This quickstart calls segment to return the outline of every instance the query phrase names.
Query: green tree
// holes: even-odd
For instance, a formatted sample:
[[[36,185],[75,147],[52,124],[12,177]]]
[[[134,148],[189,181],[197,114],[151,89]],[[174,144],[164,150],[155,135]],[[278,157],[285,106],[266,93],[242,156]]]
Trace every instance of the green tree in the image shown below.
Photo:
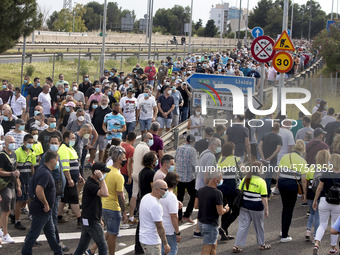
[[[57,18],[53,23],[53,30],[55,31],[72,32],[73,28],[73,14],[74,16],[74,31],[77,32],[82,32],[87,31],[87,29],[85,25],[85,21],[83,18],[86,14],[87,10],[83,5],[79,4],[77,4],[72,12],[71,13],[68,9],[64,8],[58,13]]]
[[[55,10],[49,18],[48,17],[46,24],[47,22],[47,26],[49,30],[53,30],[54,28],[54,22],[57,20],[58,16],[58,12],[56,11]]]
[[[214,20],[210,19],[212,20],[208,20],[206,26],[204,30],[204,36],[207,37],[215,37],[215,36],[217,33],[218,29],[215,25],[215,24]]]
[[[2,39],[0,41],[0,53],[1,53],[15,46],[19,39],[21,35],[27,36],[33,32],[37,28],[41,27],[42,22],[42,14],[38,12],[37,8],[37,4],[35,0],[23,0],[19,1],[7,0],[2,0],[0,6],[0,13],[3,13],[0,16],[0,34],[2,35]]]
[[[101,30],[100,25],[101,21],[99,20],[103,17],[103,13],[104,5],[97,2],[90,2],[85,5],[86,10],[86,14],[82,17],[85,23],[85,25],[89,31],[97,30]]]
[[[273,7],[273,3],[272,0],[260,0],[257,5],[249,15],[249,27],[252,28],[256,26],[259,26],[263,28],[268,24],[265,18],[266,16],[267,18],[268,13],[271,9]]]
[[[122,10],[121,9],[116,2],[109,2],[107,6],[107,24],[106,28],[109,30],[113,31],[114,30],[120,30],[121,26],[121,19],[122,15],[121,14]]]
[[[199,19],[198,23],[197,21],[195,25],[195,30],[197,30],[203,26],[203,23],[202,19]]]
[[[337,27],[333,25],[330,29],[330,33],[325,29],[320,33],[316,36],[314,44],[321,47],[316,48],[320,49],[320,53],[323,57],[325,60],[327,66],[327,70],[330,72],[339,72],[340,70],[340,43],[339,45],[340,37],[340,30],[338,29],[339,25],[339,23],[337,23]]]

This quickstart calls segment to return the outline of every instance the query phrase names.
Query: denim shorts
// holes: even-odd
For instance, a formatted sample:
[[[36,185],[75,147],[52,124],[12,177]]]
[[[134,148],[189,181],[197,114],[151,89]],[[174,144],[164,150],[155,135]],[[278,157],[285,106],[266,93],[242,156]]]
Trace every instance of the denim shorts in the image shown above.
[[[206,245],[215,245],[218,237],[218,227],[210,224],[207,224],[199,222],[200,233],[201,232],[203,236],[203,244]]]
[[[152,118],[149,119],[143,120],[140,119],[139,121],[140,125],[140,130],[143,131],[150,130]]]
[[[157,122],[159,122],[160,126],[160,128],[171,128],[172,119],[166,118],[168,119],[161,117],[157,117]]]
[[[102,209],[102,212],[103,218],[107,228],[107,231],[109,234],[118,235],[119,232],[120,222],[122,218],[121,213],[120,211],[115,211],[107,209]]]

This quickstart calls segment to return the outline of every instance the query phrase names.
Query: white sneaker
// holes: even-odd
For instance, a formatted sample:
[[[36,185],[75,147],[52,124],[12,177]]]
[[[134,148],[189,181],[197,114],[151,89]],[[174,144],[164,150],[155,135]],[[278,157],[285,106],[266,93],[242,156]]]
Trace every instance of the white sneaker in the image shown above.
[[[6,234],[2,239],[3,242],[10,243],[15,243],[14,238],[13,240],[9,234]]]
[[[3,234],[4,234],[1,228],[0,231],[0,238],[3,238]]]
[[[131,226],[128,224],[121,224],[120,227],[120,229],[127,229]]]
[[[282,237],[282,232],[281,230],[279,236]]]
[[[289,236],[285,238],[281,238],[280,242],[284,243],[292,241],[292,237]]]

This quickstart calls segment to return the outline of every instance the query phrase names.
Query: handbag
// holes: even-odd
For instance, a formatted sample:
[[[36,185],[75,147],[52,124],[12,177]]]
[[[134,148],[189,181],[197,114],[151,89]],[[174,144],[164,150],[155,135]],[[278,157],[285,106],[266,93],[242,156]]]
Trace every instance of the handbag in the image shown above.
[[[8,185],[12,180],[12,178],[11,178],[7,181],[4,180],[4,178],[0,177],[0,191],[1,191],[7,187]],[[10,163],[11,161],[7,154],[3,152],[0,153],[3,153],[8,159]]]
[[[303,194],[302,186],[301,185],[297,179],[296,174],[295,176],[295,172],[294,175],[298,188],[298,194],[301,195]],[[292,166],[291,153],[289,154],[290,162],[291,166],[290,164],[290,169],[294,171],[292,168]]]
[[[333,183],[333,187],[332,185],[329,190],[326,194],[326,201],[331,204],[339,205],[340,203],[340,189],[339,184],[334,182],[334,178],[332,178]]]
[[[243,195],[243,191],[244,193],[243,189],[245,182],[244,180],[244,184],[243,182],[241,190],[238,190],[238,191],[233,202],[233,207],[237,209],[240,209],[242,203]]]

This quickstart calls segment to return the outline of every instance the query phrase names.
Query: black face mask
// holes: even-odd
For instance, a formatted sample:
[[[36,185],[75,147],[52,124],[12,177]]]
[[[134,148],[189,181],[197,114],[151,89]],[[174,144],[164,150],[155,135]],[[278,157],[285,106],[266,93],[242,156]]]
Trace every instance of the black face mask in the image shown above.
[[[118,114],[118,111],[114,110],[113,109],[113,114],[116,115]]]
[[[121,162],[121,166],[124,167],[126,165],[127,161],[128,160],[124,160]]]

